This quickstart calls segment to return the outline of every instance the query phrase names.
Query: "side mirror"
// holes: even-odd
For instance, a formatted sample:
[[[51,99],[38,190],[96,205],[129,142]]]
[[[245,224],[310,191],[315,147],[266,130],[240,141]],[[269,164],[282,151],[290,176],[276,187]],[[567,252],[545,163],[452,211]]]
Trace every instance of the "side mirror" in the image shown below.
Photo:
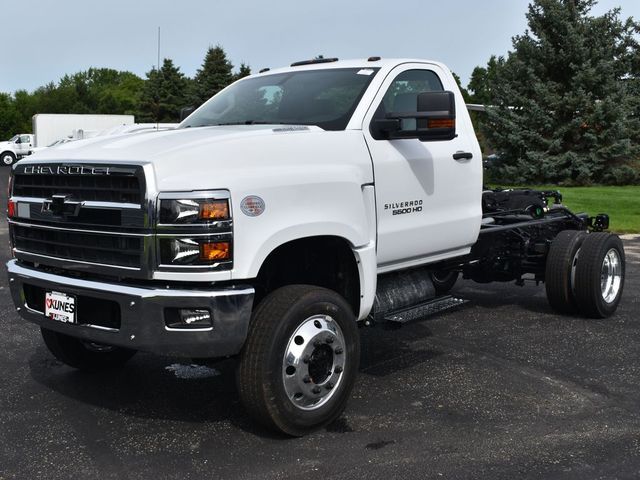
[[[453,92],[447,91],[439,91],[435,92],[425,92],[418,95],[417,104],[418,115],[417,122],[418,139],[422,141],[451,140],[456,137],[456,124],[455,97]]]
[[[399,139],[416,138],[422,141],[435,141],[450,140],[456,137],[455,126],[455,97],[453,92],[447,91],[438,91],[434,92],[424,92],[417,95],[416,112],[393,112],[386,114],[385,118],[377,119],[372,124],[372,135],[377,139]],[[415,127],[411,129],[403,128],[403,120],[415,120]]]
[[[20,138],[17,138],[15,142],[13,143],[17,144],[21,144],[22,143]]]
[[[180,123],[184,120],[195,111],[196,108],[193,106],[187,106],[189,107],[185,107],[180,110]]]

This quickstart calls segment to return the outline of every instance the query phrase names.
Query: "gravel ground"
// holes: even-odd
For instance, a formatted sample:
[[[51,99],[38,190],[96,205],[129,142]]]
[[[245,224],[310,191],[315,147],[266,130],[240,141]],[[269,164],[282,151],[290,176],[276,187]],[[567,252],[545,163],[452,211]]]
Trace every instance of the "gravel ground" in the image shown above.
[[[363,329],[361,373],[345,415],[327,428],[303,439],[284,439],[260,429],[245,416],[235,388],[232,361],[209,367],[191,365],[183,359],[138,354],[123,371],[91,375],[79,373],[55,360],[43,345],[37,328],[22,321],[14,311],[4,275],[0,276],[0,359],[0,479],[73,478],[125,479],[274,478],[511,478],[638,478],[640,474],[640,331],[638,322],[640,275],[640,237],[626,237],[627,281],[619,311],[613,318],[599,321],[555,315],[548,307],[542,286],[484,285],[460,281],[454,291],[471,302],[461,309],[395,330]],[[0,260],[8,257],[6,222],[0,224]],[[0,181],[5,183],[7,169],[1,169]]]

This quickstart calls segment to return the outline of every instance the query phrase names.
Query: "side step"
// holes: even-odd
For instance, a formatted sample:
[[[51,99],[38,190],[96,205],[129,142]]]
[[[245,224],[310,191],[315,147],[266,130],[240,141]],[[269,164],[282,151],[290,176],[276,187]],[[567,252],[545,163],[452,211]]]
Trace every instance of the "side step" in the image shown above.
[[[458,307],[468,302],[468,300],[463,299],[450,295],[446,295],[417,305],[393,312],[385,313],[383,317],[385,321],[401,324],[407,323],[412,321],[419,320],[437,313]]]

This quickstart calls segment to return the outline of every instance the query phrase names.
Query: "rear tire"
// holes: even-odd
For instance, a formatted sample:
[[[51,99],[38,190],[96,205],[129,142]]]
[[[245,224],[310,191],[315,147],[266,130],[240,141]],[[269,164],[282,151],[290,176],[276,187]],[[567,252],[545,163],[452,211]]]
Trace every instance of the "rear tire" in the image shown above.
[[[302,436],[335,420],[343,411],[349,398],[358,370],[360,350],[356,320],[347,302],[335,292],[324,288],[305,285],[292,285],[280,288],[268,295],[258,306],[254,313],[246,342],[241,355],[237,378],[239,395],[245,408],[255,419],[269,428],[293,436]]]
[[[625,276],[625,256],[622,242],[618,236],[603,232],[596,232],[588,235],[582,246],[576,269],[575,294],[580,311],[585,315],[592,318],[605,318],[611,316],[616,310],[622,295]]]
[[[566,230],[560,232],[552,242],[546,261],[545,276],[545,283],[547,298],[550,305],[557,313],[568,314],[574,314],[579,311],[575,297],[573,279],[579,252],[582,244],[587,235],[585,231]]]
[[[41,328],[41,333],[45,344],[51,353],[60,361],[72,367],[83,371],[92,372],[118,368],[124,365],[129,359],[135,355],[136,351],[114,346],[88,342],[66,335],[43,328]]]

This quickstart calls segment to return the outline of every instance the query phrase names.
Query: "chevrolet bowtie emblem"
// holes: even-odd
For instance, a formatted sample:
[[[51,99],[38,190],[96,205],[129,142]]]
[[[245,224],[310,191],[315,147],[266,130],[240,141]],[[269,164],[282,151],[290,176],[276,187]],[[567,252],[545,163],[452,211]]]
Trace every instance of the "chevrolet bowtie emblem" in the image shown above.
[[[78,216],[81,207],[83,202],[71,200],[71,195],[65,194],[53,195],[50,199],[45,199],[43,203],[42,210],[43,213],[49,213],[58,216]]]

